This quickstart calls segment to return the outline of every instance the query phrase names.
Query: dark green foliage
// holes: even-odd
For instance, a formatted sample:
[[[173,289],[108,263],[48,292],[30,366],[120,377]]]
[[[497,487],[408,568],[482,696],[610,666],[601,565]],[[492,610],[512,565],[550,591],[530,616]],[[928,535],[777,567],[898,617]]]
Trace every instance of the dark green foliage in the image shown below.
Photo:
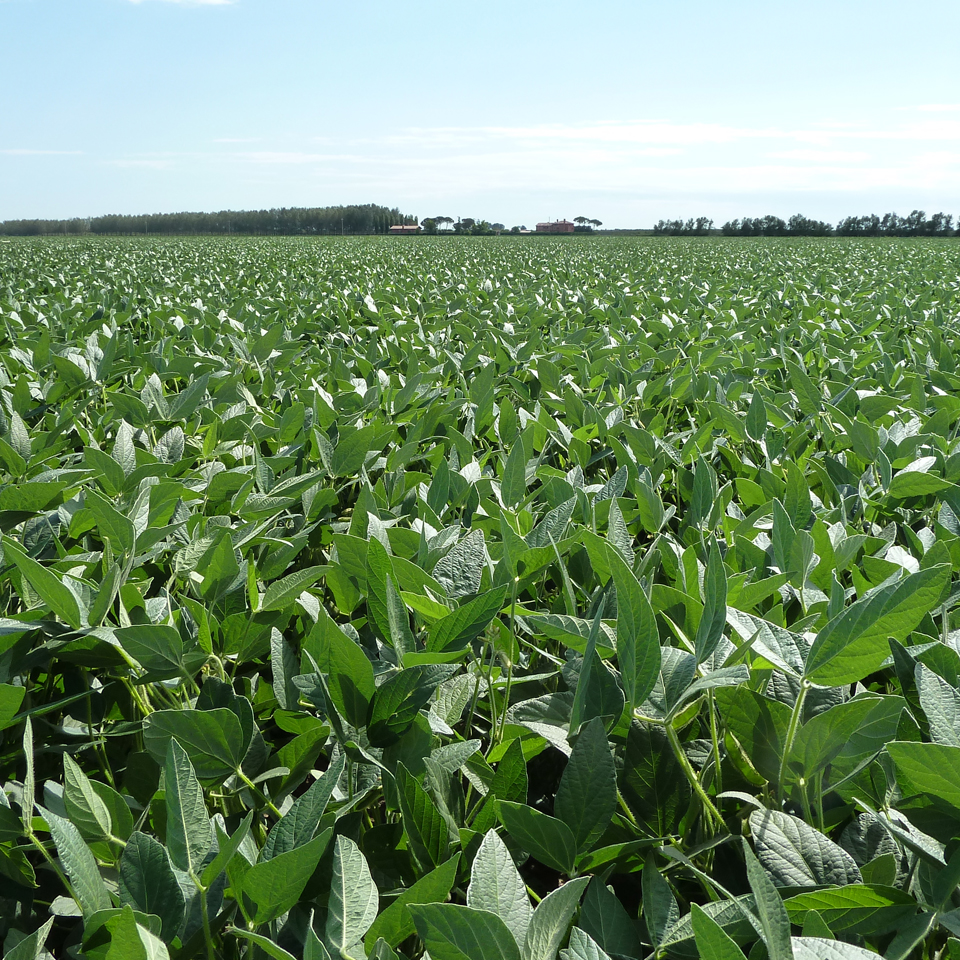
[[[0,244],[0,738],[0,953],[6,957],[307,958],[594,960],[609,958],[925,958],[954,956],[960,924],[960,589],[960,386],[956,358],[960,252],[937,242],[550,241],[529,245],[461,237],[418,241],[96,241],[85,238]]]

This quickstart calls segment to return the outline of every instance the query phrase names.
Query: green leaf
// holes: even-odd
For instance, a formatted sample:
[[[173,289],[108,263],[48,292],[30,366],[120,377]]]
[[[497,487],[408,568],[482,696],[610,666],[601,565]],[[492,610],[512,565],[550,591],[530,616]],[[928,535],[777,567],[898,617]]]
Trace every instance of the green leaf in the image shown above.
[[[568,947],[560,952],[560,960],[611,960],[610,956],[583,930],[575,927],[571,931]]]
[[[704,580],[704,607],[695,638],[695,648],[698,663],[702,663],[711,656],[722,638],[726,619],[727,580],[722,558],[716,540],[711,538],[711,547]]]
[[[73,824],[38,805],[40,811],[50,830],[60,862],[69,879],[75,898],[86,918],[100,910],[110,909],[113,905],[93,854]]]
[[[858,946],[840,941],[815,938],[803,937],[793,939],[794,951],[794,960],[876,960],[877,954]]]
[[[348,838],[338,835],[334,849],[333,866],[326,924],[326,940],[341,956],[362,955],[361,941],[377,917],[379,898],[377,887],[372,878],[366,861],[358,846]]]
[[[425,871],[434,869],[448,858],[449,836],[447,824],[436,804],[429,794],[407,770],[403,763],[397,763],[396,781],[404,829],[408,837],[411,849]]]
[[[831,779],[835,780],[846,771],[882,749],[886,743],[896,738],[898,723],[906,704],[902,697],[861,694],[852,700],[837,705],[816,715],[804,724],[797,733],[789,759],[791,766],[809,782],[833,763],[834,770]]]
[[[811,648],[805,667],[805,678],[822,685],[842,685],[860,681],[879,668],[889,654],[888,637],[903,642],[940,600],[944,588],[950,580],[952,569],[949,564],[940,564],[911,574],[898,582],[878,589],[845,609],[819,632]]]
[[[528,432],[524,432],[514,443],[505,461],[501,486],[501,497],[505,507],[515,507],[526,496],[526,474],[527,456],[525,450],[525,438]]]
[[[280,708],[284,710],[296,710],[299,700],[299,693],[293,682],[293,677],[298,674],[296,655],[292,647],[283,637],[280,631],[273,627],[271,631],[270,660],[273,690]]]
[[[937,464],[936,457],[922,457],[903,468],[893,477],[889,485],[888,494],[892,497],[899,499],[922,496],[938,493],[953,487],[952,483],[929,472]]]
[[[75,595],[62,581],[57,575],[25,554],[19,545],[7,537],[3,537],[4,557],[16,565],[21,574],[49,608],[66,623],[75,630],[81,629],[85,619]]]
[[[246,871],[242,880],[242,892],[257,906],[253,919],[257,925],[270,922],[287,912],[297,903],[304,888],[316,869],[333,832],[331,827],[312,840],[287,852],[279,854],[271,859],[259,862]]]
[[[114,506],[91,490],[86,490],[84,498],[84,505],[94,516],[101,539],[111,544],[119,553],[133,553],[136,542],[136,531],[133,523],[130,518],[119,512]]]
[[[767,425],[767,415],[762,394],[754,388],[748,409],[745,424],[747,435],[756,442],[760,442],[766,433]]]
[[[248,747],[237,714],[223,706],[209,710],[163,710],[154,712],[144,722],[143,730],[144,744],[153,757],[162,763],[167,756],[169,744],[174,741],[187,752],[192,769],[201,780],[221,782],[238,770]]]
[[[602,609],[597,609],[582,661],[569,723],[569,735],[574,737],[583,724],[595,717],[599,717],[607,722],[619,720],[624,704],[624,695],[599,656],[597,649],[597,640],[599,635]]]
[[[931,743],[905,742],[891,742],[886,748],[896,767],[898,781],[905,794],[921,793],[926,795],[936,803],[950,805],[960,817],[960,747]]]
[[[423,877],[397,897],[377,918],[365,937],[364,943],[369,953],[377,939],[381,938],[392,947],[396,947],[404,940],[415,932],[415,924],[408,908],[412,904],[434,903],[446,901],[455,883],[460,858],[460,854],[455,854],[452,858]]]
[[[896,929],[902,922],[916,913],[918,903],[908,893],[894,888],[871,885],[851,885],[802,893],[787,900],[786,907],[792,922],[802,924],[808,910],[816,910],[834,933],[847,934],[860,934],[877,936]]]
[[[780,811],[756,810],[750,815],[750,825],[759,861],[770,876],[774,884],[780,887],[793,887],[853,884],[861,882],[860,871],[852,857],[842,848],[804,821]]]
[[[381,938],[374,945],[369,955],[369,960],[399,960],[397,953]]]
[[[524,943],[532,912],[525,885],[509,851],[495,831],[491,829],[485,836],[474,859],[466,900],[468,906],[477,910],[485,910],[498,916],[510,930],[518,944]]]
[[[411,904],[409,909],[415,923],[418,934],[433,960],[490,960],[494,957],[504,960],[520,960],[520,951],[510,931],[500,918],[491,913],[466,906],[433,903],[429,904]]]
[[[792,960],[793,956],[790,933],[790,922],[784,903],[763,867],[759,863],[744,838],[743,845],[748,881],[755,898],[757,912],[770,960]]]
[[[655,837],[667,836],[674,832],[689,803],[691,791],[689,783],[671,748],[662,726],[634,721],[629,730],[621,778],[621,791],[630,810],[648,834]]]
[[[351,477],[358,473],[368,454],[379,441],[378,436],[381,428],[372,425],[356,430],[345,430],[335,449],[331,467],[332,474],[336,477]]]
[[[51,917],[44,925],[21,940],[4,954],[4,960],[40,960],[44,953],[43,949],[55,919]]]
[[[796,531],[804,531],[813,523],[813,514],[809,489],[802,470],[795,463],[788,461],[785,466],[786,475],[786,493],[783,505],[792,525]]]
[[[705,913],[699,905],[691,904],[691,918],[699,956],[704,960],[746,960],[745,956],[737,945],[709,915]]]
[[[742,749],[744,755],[759,774],[769,781],[777,782],[781,757],[791,716],[791,709],[785,704],[767,697],[741,686],[718,689],[715,694],[720,713],[724,719],[731,734]]]
[[[268,835],[261,854],[262,859],[268,859],[290,851],[312,840],[328,803],[345,768],[346,759],[342,752],[315,783],[297,799],[283,817],[273,825]]]
[[[617,612],[616,645],[618,664],[627,705],[631,711],[643,703],[655,686],[661,662],[659,635],[653,609],[644,591],[630,568],[617,551],[608,548],[607,556],[617,593]]]
[[[265,612],[282,610],[293,604],[302,592],[315,584],[327,571],[327,567],[323,565],[305,568],[273,582],[268,585],[261,601],[261,611]]]
[[[915,669],[916,683],[921,705],[929,723],[930,737],[936,743],[960,748],[960,693],[923,664],[919,662]]]
[[[95,960],[169,960],[169,953],[166,946],[145,924],[152,924],[154,918],[135,913],[131,906],[126,905],[119,909],[104,911],[87,920],[84,931],[83,956]]]
[[[187,753],[175,739],[169,739],[167,747],[164,770],[164,778],[166,817],[166,846],[174,865],[185,872],[200,876],[202,864],[213,843],[213,831],[204,801],[203,792]]]
[[[481,585],[482,573],[486,560],[486,549],[483,531],[475,528],[453,546],[436,564],[432,574],[445,590],[449,598],[457,599],[477,593]]]
[[[663,942],[669,930],[676,924],[680,917],[678,905],[671,889],[657,867],[655,858],[651,853],[644,863],[641,880],[644,920],[651,941],[658,949]]]
[[[33,836],[32,822],[35,806],[35,773],[34,742],[32,721],[29,715],[26,719],[22,744],[22,749],[25,760],[25,773],[21,798],[22,821],[25,835]]]
[[[25,687],[1,683],[0,688],[0,731],[9,727],[20,709],[26,692]]]
[[[609,954],[638,959],[645,955],[641,949],[636,926],[627,911],[615,895],[600,878],[595,876],[590,883],[580,911],[579,925],[587,933]]]
[[[802,928],[802,935],[806,937],[821,937],[827,940],[834,939],[833,933],[820,915],[816,910],[809,910],[805,916]]]
[[[313,926],[313,911],[311,911],[309,920],[307,926],[305,939],[303,947],[303,955],[302,960],[331,960],[330,955],[325,946],[316,933]],[[396,960],[396,958],[390,958],[390,960]]]
[[[433,624],[426,647],[430,651],[449,651],[463,649],[484,632],[503,605],[506,597],[507,585],[493,589],[475,598]]]
[[[523,804],[499,800],[498,808],[501,821],[520,846],[537,859],[561,873],[569,875],[573,873],[577,852],[576,837],[564,822]]]
[[[387,617],[389,628],[389,639],[394,649],[401,658],[406,654],[415,653],[417,649],[417,641],[410,627],[408,610],[395,585],[393,577],[388,574],[386,578],[386,601]]]
[[[373,746],[384,747],[394,744],[411,725],[422,707],[432,698],[435,689],[431,681],[431,674],[424,668],[414,666],[396,673],[377,688],[371,702],[368,735]]]
[[[610,823],[617,804],[616,769],[603,724],[599,718],[594,718],[582,726],[563,774],[555,797],[554,812],[572,831],[579,854],[588,851],[602,835]]]
[[[527,936],[522,949],[523,960],[554,960],[561,944],[566,937],[573,916],[585,889],[590,881],[590,877],[581,877],[567,882],[546,896],[536,908],[530,920]]]
[[[93,785],[87,776],[71,757],[65,753],[63,758],[64,770],[64,804],[68,815],[72,823],[91,839],[101,839],[109,837],[112,831],[110,812],[95,790]]]
[[[115,630],[115,636],[124,650],[146,670],[152,680],[161,680],[177,678],[192,679],[206,661],[207,655],[197,647],[186,652],[178,630],[172,626],[157,624],[139,624]]]
[[[201,884],[208,889],[228,866],[249,833],[253,817],[251,810],[229,838],[221,830],[218,824],[213,823],[218,845],[218,851],[215,857],[205,866],[201,879]]]
[[[821,392],[808,375],[799,365],[787,359],[786,363],[791,385],[798,398],[798,404],[802,413],[808,417],[813,417],[820,412],[822,400]]]
[[[236,927],[231,927],[226,931],[234,936],[248,941],[254,944],[275,960],[298,960],[294,955],[275,944],[273,940],[269,937]]]
[[[145,914],[151,914],[161,919],[161,938],[169,944],[178,931],[184,912],[184,895],[174,873],[165,848],[154,838],[138,831],[130,836],[121,858],[119,873],[119,892],[121,906],[128,905]]]
[[[317,669],[327,676],[327,686],[336,709],[351,725],[358,728],[367,724],[371,700],[376,690],[373,667],[369,659],[357,643],[343,632],[321,605],[316,623],[304,642],[304,652],[313,657]]]

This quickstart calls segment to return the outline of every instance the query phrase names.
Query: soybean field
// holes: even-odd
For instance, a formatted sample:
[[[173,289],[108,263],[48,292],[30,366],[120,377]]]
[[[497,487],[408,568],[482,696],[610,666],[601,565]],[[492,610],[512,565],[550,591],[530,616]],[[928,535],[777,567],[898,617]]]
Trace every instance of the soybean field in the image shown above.
[[[960,241],[810,239],[405,238],[27,239],[0,243],[0,954],[7,958],[369,960],[869,960],[957,960],[960,943]]]

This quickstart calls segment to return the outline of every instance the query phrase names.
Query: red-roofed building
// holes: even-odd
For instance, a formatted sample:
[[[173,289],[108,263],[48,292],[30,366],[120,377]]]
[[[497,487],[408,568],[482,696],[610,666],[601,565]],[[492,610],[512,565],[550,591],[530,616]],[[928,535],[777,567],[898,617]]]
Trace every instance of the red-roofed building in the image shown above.
[[[559,234],[574,233],[575,227],[573,222],[565,220],[558,220],[558,221],[538,223],[536,226],[536,233],[548,233]]]

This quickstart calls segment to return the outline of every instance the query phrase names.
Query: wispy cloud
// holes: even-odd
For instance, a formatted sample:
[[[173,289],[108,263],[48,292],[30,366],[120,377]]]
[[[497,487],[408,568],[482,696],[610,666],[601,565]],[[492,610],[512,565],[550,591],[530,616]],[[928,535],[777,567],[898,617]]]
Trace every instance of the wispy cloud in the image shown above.
[[[222,138],[215,138],[211,141],[214,143],[236,144],[251,143],[258,142],[260,138],[236,138],[224,137]]]
[[[960,104],[926,104],[924,105],[919,105],[916,109],[922,112],[936,113],[945,112],[953,112],[960,111]]]

